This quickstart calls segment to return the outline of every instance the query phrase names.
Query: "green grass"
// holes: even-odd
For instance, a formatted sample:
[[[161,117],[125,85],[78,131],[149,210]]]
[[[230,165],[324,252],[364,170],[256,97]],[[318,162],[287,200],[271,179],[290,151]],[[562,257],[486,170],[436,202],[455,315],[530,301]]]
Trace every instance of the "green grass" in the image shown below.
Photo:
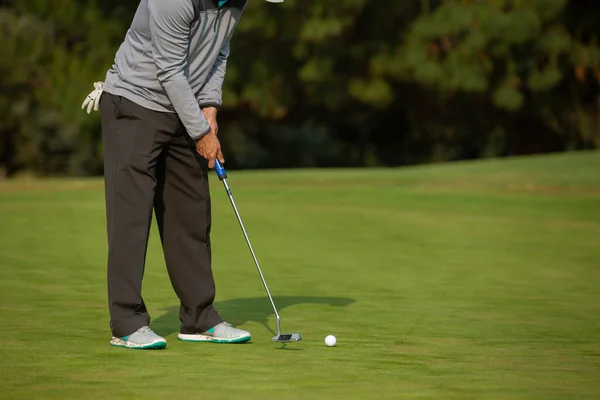
[[[193,344],[176,341],[178,301],[170,286],[155,229],[150,240],[144,292],[153,320],[152,326],[169,341],[167,350],[143,352],[110,347],[106,301],[104,207],[101,180],[71,180],[17,181],[0,183],[0,398],[113,399],[335,399],[600,399],[600,152],[570,154],[398,169],[299,171],[230,172],[230,184],[282,316],[284,331],[301,331],[304,341],[285,347],[270,342],[275,320],[229,203],[218,179],[212,179],[214,216],[213,241],[218,310],[229,321],[253,332],[253,341],[246,345]],[[338,347],[326,348],[323,341],[327,334],[337,335]]]

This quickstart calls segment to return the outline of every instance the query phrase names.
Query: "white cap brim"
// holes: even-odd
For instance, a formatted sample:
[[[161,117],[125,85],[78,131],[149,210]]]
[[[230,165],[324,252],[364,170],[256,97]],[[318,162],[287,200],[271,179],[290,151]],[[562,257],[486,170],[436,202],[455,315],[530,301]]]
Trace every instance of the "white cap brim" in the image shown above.
[[[282,3],[285,1],[283,0],[266,0],[267,2],[274,3]]]

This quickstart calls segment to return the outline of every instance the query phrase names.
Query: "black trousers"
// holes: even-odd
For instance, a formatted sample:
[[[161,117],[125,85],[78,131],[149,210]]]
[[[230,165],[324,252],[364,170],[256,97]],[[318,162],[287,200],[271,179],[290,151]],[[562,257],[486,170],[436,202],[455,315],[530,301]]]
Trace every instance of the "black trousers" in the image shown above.
[[[108,250],[107,280],[111,330],[114,336],[127,336],[151,321],[142,297],[142,284],[153,209],[156,216],[165,259],[171,283],[181,303],[180,308],[181,332],[190,334],[203,332],[221,322],[221,318],[213,306],[215,287],[212,271],[210,238],[211,216],[207,161],[197,154],[195,146],[176,114],[158,112],[144,108],[122,97],[104,92],[101,97],[100,110],[104,150],[104,163]]]

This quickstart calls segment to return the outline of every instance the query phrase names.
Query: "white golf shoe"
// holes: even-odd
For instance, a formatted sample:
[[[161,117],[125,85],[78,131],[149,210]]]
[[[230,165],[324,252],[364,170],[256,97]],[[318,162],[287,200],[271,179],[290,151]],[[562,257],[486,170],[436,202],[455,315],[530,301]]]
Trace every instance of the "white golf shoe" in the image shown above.
[[[195,334],[187,334],[179,333],[178,339],[182,341],[197,342],[226,343],[245,343],[251,340],[251,334],[244,330],[238,329],[225,322],[221,322],[221,323],[203,333]]]
[[[129,348],[130,349],[162,349],[166,347],[167,343],[165,339],[152,331],[148,326],[144,326],[128,336],[120,337],[113,337],[110,343],[112,346]]]

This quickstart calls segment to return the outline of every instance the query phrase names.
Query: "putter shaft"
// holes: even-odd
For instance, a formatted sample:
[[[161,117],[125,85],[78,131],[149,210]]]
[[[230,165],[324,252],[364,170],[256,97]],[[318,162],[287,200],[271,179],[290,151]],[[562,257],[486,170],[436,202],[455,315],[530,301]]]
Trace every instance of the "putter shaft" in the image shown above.
[[[237,218],[240,226],[243,232],[246,242],[251,253],[258,271],[261,279],[264,286],[273,309],[276,316],[277,332],[278,336],[281,334],[280,325],[280,317],[263,274],[249,238],[241,217],[238,210],[232,194],[227,181],[226,177],[221,179],[225,188]]]
[[[271,341],[283,343],[294,342],[302,340],[300,333],[285,334],[281,334],[280,323],[280,317],[269,289],[250,241],[246,230],[230,189],[227,180],[227,174],[225,169],[217,159],[215,162],[215,169],[220,180],[222,181],[244,235],[247,244],[249,248],[262,281],[276,317],[277,331],[277,335]]]

